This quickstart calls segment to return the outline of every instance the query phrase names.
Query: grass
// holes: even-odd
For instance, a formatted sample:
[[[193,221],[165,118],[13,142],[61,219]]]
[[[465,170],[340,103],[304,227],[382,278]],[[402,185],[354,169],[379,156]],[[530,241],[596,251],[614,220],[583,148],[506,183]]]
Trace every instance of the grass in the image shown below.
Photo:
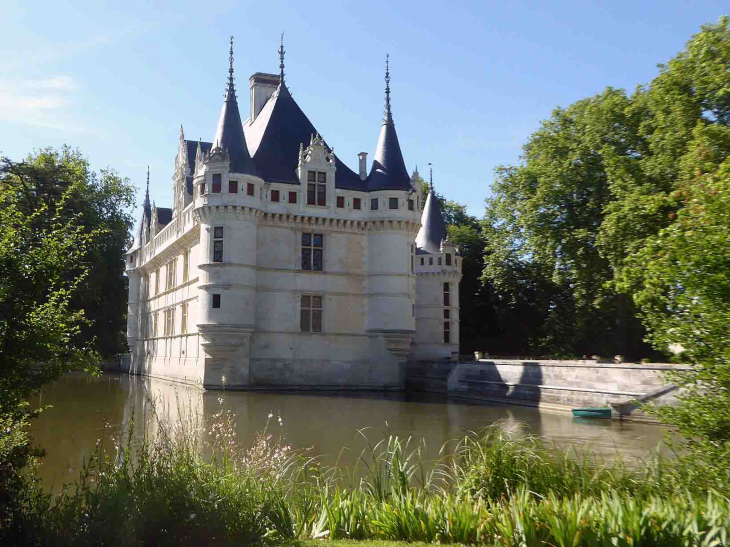
[[[198,416],[182,416],[172,422],[156,414],[152,405],[157,434],[137,440],[130,434],[117,442],[117,452],[109,455],[101,448],[89,459],[76,483],[54,497],[36,490],[12,533],[0,530],[0,545],[251,545],[326,546],[375,545],[475,544],[491,546],[727,545],[730,528],[730,500],[719,492],[728,492],[727,467],[718,465],[711,475],[702,462],[654,457],[637,468],[621,462],[605,463],[586,453],[573,453],[547,448],[538,438],[512,438],[497,425],[464,437],[434,466],[424,461],[422,446],[391,435],[364,449],[355,468],[327,467],[305,452],[296,452],[265,429],[250,447],[239,446],[235,439],[233,413],[220,411],[206,429]]]

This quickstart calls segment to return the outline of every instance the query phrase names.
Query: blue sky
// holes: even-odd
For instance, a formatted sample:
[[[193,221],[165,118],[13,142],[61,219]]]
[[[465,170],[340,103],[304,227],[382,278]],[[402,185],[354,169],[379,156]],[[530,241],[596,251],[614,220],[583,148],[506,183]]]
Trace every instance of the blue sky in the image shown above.
[[[0,27],[0,154],[18,160],[37,148],[67,144],[80,148],[95,168],[111,167],[143,189],[147,164],[151,170],[151,197],[161,206],[169,206],[172,196],[171,179],[181,123],[188,139],[213,139],[226,80],[228,36],[234,34],[239,102],[248,105],[248,76],[257,71],[277,73],[279,34],[285,30],[287,83],[298,103],[342,160],[356,170],[359,151],[374,152],[383,110],[384,54],[391,55],[392,105],[400,142],[409,171],[418,163],[422,175],[432,161],[436,188],[450,198],[467,205],[470,213],[481,217],[496,165],[518,163],[522,145],[555,106],[565,106],[610,86],[632,89],[657,75],[656,65],[672,58],[703,23],[712,23],[729,10],[727,1],[588,1],[374,2],[254,2],[212,1],[138,2],[3,0]]]

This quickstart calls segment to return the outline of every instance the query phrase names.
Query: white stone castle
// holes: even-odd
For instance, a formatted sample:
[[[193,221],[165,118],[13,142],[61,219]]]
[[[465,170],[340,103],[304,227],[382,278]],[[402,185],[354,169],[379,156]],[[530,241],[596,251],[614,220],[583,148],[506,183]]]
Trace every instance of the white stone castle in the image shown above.
[[[149,202],[149,179],[139,230],[127,253],[129,372],[226,389],[403,389],[406,360],[443,360],[458,351],[460,256],[448,239],[437,198],[429,191],[424,204],[417,171],[409,177],[401,152],[390,108],[390,76],[386,65],[385,113],[373,162],[368,174],[366,152],[359,153],[359,174],[347,167],[320,135],[292,97],[284,81],[284,49],[280,47],[280,75],[256,73],[250,78],[250,118],[242,124],[233,79],[233,50],[231,38],[229,77],[220,118],[213,142],[187,141],[181,128],[173,178],[173,207],[157,208]]]

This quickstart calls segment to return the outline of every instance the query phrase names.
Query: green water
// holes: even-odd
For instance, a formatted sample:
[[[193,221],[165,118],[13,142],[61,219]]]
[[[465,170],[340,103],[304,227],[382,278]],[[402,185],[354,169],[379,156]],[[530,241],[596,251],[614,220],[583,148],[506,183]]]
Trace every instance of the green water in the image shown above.
[[[174,419],[194,415],[201,416],[203,428],[209,426],[213,414],[223,409],[235,412],[237,440],[246,446],[266,425],[269,413],[274,415],[268,426],[272,433],[284,436],[286,443],[297,449],[306,448],[329,463],[353,464],[366,443],[359,430],[375,443],[388,432],[426,442],[427,458],[436,458],[443,444],[471,430],[478,430],[497,421],[517,434],[530,433],[542,436],[559,446],[588,445],[592,451],[611,458],[619,455],[626,458],[643,457],[660,442],[663,432],[657,425],[623,423],[609,420],[574,420],[571,415],[546,412],[529,407],[509,406],[450,400],[442,396],[422,394],[343,393],[287,393],[202,391],[196,388],[148,378],[111,374],[96,378],[74,373],[47,387],[33,403],[53,406],[32,423],[31,432],[38,444],[47,449],[41,471],[45,483],[55,488],[74,481],[83,462],[106,434],[106,444],[112,451],[114,441],[134,416],[136,434],[140,436],[144,429],[153,436],[159,428],[150,410],[154,404],[158,414]]]

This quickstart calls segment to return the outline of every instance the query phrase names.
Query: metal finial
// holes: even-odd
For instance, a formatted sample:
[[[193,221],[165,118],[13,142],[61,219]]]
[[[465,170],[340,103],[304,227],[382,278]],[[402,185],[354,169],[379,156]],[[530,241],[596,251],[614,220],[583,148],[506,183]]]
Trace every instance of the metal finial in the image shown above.
[[[280,69],[280,81],[283,85],[284,81],[284,67],[285,69],[284,60],[285,50],[283,45],[284,31],[281,34],[279,53],[280,63],[279,67]]]
[[[234,67],[233,69],[234,60],[233,43],[234,37],[230,35],[229,61],[229,69],[228,86],[226,94],[226,98],[235,98],[235,90],[233,72],[234,74]]]
[[[432,163],[429,162],[429,166],[430,176],[429,183],[430,189],[433,193],[434,186],[433,185],[433,172]]]
[[[389,63],[389,54],[386,54],[386,64],[385,81],[386,85],[385,94],[385,121],[387,122],[391,121],[390,93],[390,89],[389,84],[390,84]]]

